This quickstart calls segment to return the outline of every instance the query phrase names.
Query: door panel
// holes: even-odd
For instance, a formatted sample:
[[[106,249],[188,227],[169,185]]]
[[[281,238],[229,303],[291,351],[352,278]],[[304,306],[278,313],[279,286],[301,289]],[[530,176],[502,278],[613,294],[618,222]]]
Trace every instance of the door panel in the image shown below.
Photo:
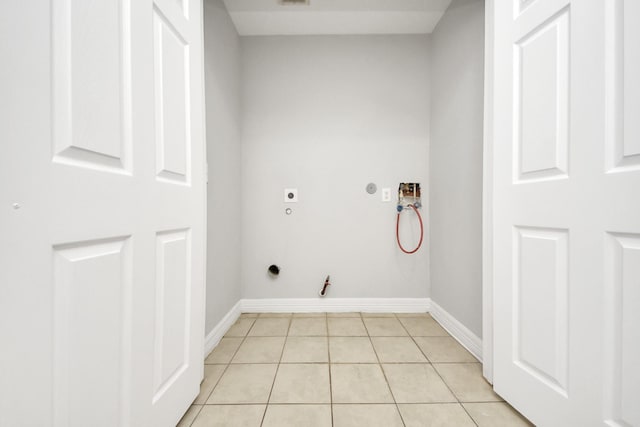
[[[152,0],[116,1],[42,0],[10,3],[0,19],[1,37],[14,42],[1,44],[0,53],[9,66],[1,68],[2,101],[0,139],[6,142],[5,155],[0,157],[0,193],[2,234],[0,284],[0,425],[12,426],[175,426],[198,392],[203,372],[205,205],[201,3],[196,0],[156,2]]]
[[[131,173],[131,137],[130,132],[131,96],[129,92],[131,59],[129,46],[130,35],[127,30],[129,2],[125,0],[110,2],[89,2],[78,0],[54,0],[53,5],[52,39],[53,113],[54,162],[122,173]],[[87,35],[100,33],[105,37],[92,37]]]
[[[156,133],[157,173],[158,179],[179,183],[189,183],[189,173],[190,133],[187,125],[190,121],[188,105],[189,101],[189,45],[175,27],[174,28],[158,8],[154,8],[154,57]]]
[[[567,396],[568,345],[568,230],[518,227],[515,229],[514,290],[513,314],[514,320],[514,362],[520,369],[563,396]]]
[[[640,83],[635,76],[640,75],[640,57],[637,46],[632,42],[640,39],[640,30],[636,24],[640,13],[640,3],[633,1],[616,0],[607,5],[607,34],[608,108],[607,122],[609,138],[606,152],[607,170],[611,172],[622,172],[640,169],[640,123],[637,119],[640,115]]]
[[[54,250],[53,352],[53,387],[55,426],[82,426],[95,417],[101,425],[123,425],[128,418],[130,391],[128,376],[131,371],[131,317],[132,255],[129,237],[56,246]],[[87,389],[87,384],[91,384],[91,393]]]
[[[155,342],[154,359],[154,403],[159,400],[167,389],[181,376],[188,365],[190,338],[188,331],[191,305],[189,288],[191,259],[189,251],[190,247],[189,230],[174,231],[159,233],[156,237],[157,241],[156,258],[157,265],[156,270]]]
[[[199,383],[203,375],[204,297],[204,252],[206,231],[204,227],[204,167],[203,101],[201,3],[195,0],[154,0],[152,10],[152,60],[148,75],[153,76],[153,112],[154,126],[153,149],[155,153],[154,185],[158,194],[172,194],[173,201],[162,205],[161,211],[156,216],[155,237],[155,319],[153,351],[153,388],[151,394],[151,425],[170,425],[178,422],[182,413],[177,413],[175,408],[186,410],[199,391]]]
[[[514,62],[515,66],[514,83],[515,108],[514,115],[514,156],[514,162],[517,167],[516,180],[551,179],[566,178],[568,173],[568,135],[567,120],[568,114],[569,42],[569,22],[568,9],[565,8],[540,25],[532,29],[526,28],[526,34],[514,44]]]
[[[622,94],[624,99],[621,113],[624,129],[622,136],[622,148],[619,160],[620,165],[640,167],[640,121],[636,118],[640,117],[640,83],[637,77],[640,73],[640,53],[636,42],[640,39],[640,29],[637,24],[637,20],[640,16],[640,4],[636,1],[627,0],[614,2],[619,5],[616,15],[619,26],[618,30],[622,35],[618,40],[622,54],[619,66],[622,75],[618,77],[623,80]]]
[[[636,76],[640,71],[640,57],[637,44],[640,39],[640,28],[636,25],[640,15],[640,3],[628,0],[615,0],[607,3],[606,13],[607,101],[607,112],[605,126],[607,139],[604,147],[605,191],[607,198],[605,203],[613,208],[605,214],[606,231],[605,242],[605,327],[604,334],[605,380],[603,390],[605,424],[612,427],[622,427],[640,425],[640,408],[637,404],[637,397],[640,393],[640,316],[640,230],[637,224],[640,213],[637,203],[631,203],[614,195],[627,193],[637,200],[640,166],[640,85]],[[630,216],[621,216],[616,214],[623,206],[632,208]]]
[[[605,311],[608,321],[605,333],[606,353],[605,410],[605,418],[609,426],[631,426],[640,425],[640,413],[637,409],[637,398],[640,394],[640,370],[638,366],[640,359],[640,313],[637,309],[640,305],[640,234],[624,234],[610,233],[607,240],[607,262],[606,269],[607,279],[613,285],[607,290]]]
[[[637,28],[627,28],[640,17],[640,8],[635,1],[561,0],[514,1],[493,3],[494,41],[494,177],[493,234],[494,256],[494,389],[537,425],[545,426],[631,426],[640,423],[640,406],[631,403],[640,393],[640,330],[636,313],[640,311],[637,237],[640,233],[640,171],[637,146],[640,93],[634,73],[640,65]]]

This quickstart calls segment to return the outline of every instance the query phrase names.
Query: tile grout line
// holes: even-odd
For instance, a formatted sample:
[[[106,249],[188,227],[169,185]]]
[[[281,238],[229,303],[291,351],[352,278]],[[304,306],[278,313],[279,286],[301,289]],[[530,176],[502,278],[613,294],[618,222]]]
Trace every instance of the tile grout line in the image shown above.
[[[241,347],[245,341],[250,331],[253,327],[255,323],[256,319],[255,317],[251,325],[242,339],[239,346],[236,349],[223,370],[220,376],[214,385],[204,401],[203,408],[205,404],[206,405],[213,392],[228,369],[231,365],[231,363]],[[225,336],[221,337],[225,339]],[[214,348],[212,352],[216,349]],[[194,420],[195,422],[195,417]]]
[[[406,427],[406,423],[403,416],[398,403],[395,398],[392,391],[392,395],[394,398],[395,405],[402,422],[404,427]],[[404,326],[395,313],[394,315],[394,319],[399,322],[401,326],[410,337],[411,335],[409,332]],[[381,367],[389,388],[391,391],[391,387],[389,383],[383,368]],[[374,353],[376,350],[374,346]],[[372,345],[373,347],[373,343],[372,341]],[[377,352],[376,352],[376,356],[377,356]],[[428,362],[428,357],[427,360]]]
[[[193,419],[186,427],[191,427],[196,420],[200,413],[204,407],[206,405],[202,404],[204,405],[196,405],[200,407]],[[195,404],[191,404],[191,407],[195,406],[193,405]]]
[[[386,373],[383,368],[379,357],[375,347],[373,343],[372,338],[363,317],[363,323],[367,332],[368,337],[373,350],[377,360],[378,360],[378,366],[382,373],[383,373],[383,377],[390,393],[399,416],[403,427],[406,427],[406,424],[403,418],[399,407],[394,394],[389,383]],[[397,320],[395,314],[393,318]]]
[[[423,355],[427,361],[427,364],[431,366],[435,373],[439,375],[433,366],[432,362],[417,343],[414,338],[414,337],[406,327],[402,321],[401,318],[396,315],[396,319],[398,320],[401,325],[401,327],[405,330],[407,334],[411,339],[414,344]],[[456,396],[443,379],[441,377],[441,379],[447,388],[456,399],[456,403],[459,404],[458,400]],[[401,411],[398,408],[399,412]],[[402,412],[401,415],[402,417]]]
[[[199,405],[200,408],[190,424],[186,427],[191,427],[195,422],[202,411],[206,405],[213,392],[228,369],[231,364],[231,362],[235,356],[246,339],[249,332],[253,327],[257,318],[250,318],[253,319],[251,325],[242,339],[240,343],[229,360],[229,362],[225,363],[225,367],[222,372],[205,399],[203,404]],[[207,357],[216,350],[214,347]],[[228,338],[241,338],[239,337],[225,337]],[[225,338],[224,334],[221,340]],[[237,318],[240,320],[241,316]],[[210,364],[213,365],[219,365],[217,364]],[[205,362],[205,367],[207,365]],[[190,405],[193,406],[193,403]]]
[[[329,331],[329,318],[326,312],[325,315],[326,327],[327,337],[326,335],[327,344],[327,354],[328,360],[329,382],[329,388],[330,404],[331,426],[334,427],[333,403],[332,377],[331,370],[330,342]]]
[[[289,335],[293,318],[293,313],[289,318],[288,328],[286,332],[285,339],[281,352],[279,362],[278,362],[270,390],[265,407],[265,408],[260,425],[262,427],[264,422],[269,405],[272,393],[274,388],[278,373],[281,362],[282,364],[282,359],[286,345]]]
[[[472,417],[470,413],[469,413],[467,409],[464,405],[463,403],[459,402],[459,404],[462,408],[463,410],[476,426],[476,427],[480,426],[479,425],[476,421],[474,417]]]
[[[427,360],[432,369],[445,385],[455,399],[457,404],[461,407],[476,426],[477,427],[478,425],[475,420],[468,412],[461,401],[448,384],[439,372],[435,367],[433,363],[417,343],[414,336],[410,333],[400,318],[398,318],[400,323],[414,343]],[[439,324],[436,320],[431,317],[435,322]]]
[[[464,405],[464,403],[497,403],[505,401],[486,401],[482,400],[474,401],[461,401],[448,384],[421,347],[417,344],[416,337],[409,332],[401,317],[394,313],[390,313],[394,316],[383,316],[383,317],[392,318],[399,322],[404,330],[418,348],[420,352],[425,358],[427,364],[431,365],[436,374],[445,385],[455,399],[455,402],[415,402],[412,404],[458,404],[474,425],[478,427],[478,424]],[[226,363],[222,372],[205,399],[203,404],[197,404],[198,410],[189,426],[193,425],[202,413],[205,405],[213,406],[226,404],[207,403],[213,393],[221,380],[233,363],[232,362],[248,338],[256,324],[259,317],[245,319],[251,320],[251,324],[245,334],[241,337],[231,337],[223,336],[223,338],[241,338],[241,342],[231,356],[228,363]],[[373,343],[373,339],[367,326],[363,314],[360,312],[358,317],[361,321],[367,334],[366,336],[370,343],[376,357],[377,363],[355,363],[358,364],[374,364],[379,366],[391,395],[396,408],[404,426],[407,426],[400,410],[399,405],[392,390],[388,379],[377,351]],[[279,368],[281,364],[286,364],[283,360],[284,353],[293,325],[293,313],[288,316],[277,316],[279,317],[288,317],[288,325],[283,345],[269,394],[260,425],[263,425],[270,402],[276,379],[279,372]],[[332,427],[334,423],[332,379],[331,370],[332,364],[341,364],[339,363],[332,363],[330,349],[329,317],[327,313],[324,314],[326,333],[327,351],[329,374],[329,384],[331,423]],[[442,362],[437,364],[449,365],[478,364],[477,362]],[[425,364],[424,362],[389,362],[389,364]],[[319,338],[317,335],[301,335],[295,337],[304,337]],[[360,405],[375,404],[383,404],[387,402],[376,402],[372,403],[360,403]],[[282,337],[282,335],[268,335],[258,337]],[[251,363],[247,362],[242,364],[274,364],[272,363]],[[352,338],[357,337],[350,335],[344,335],[345,338]],[[251,405],[248,403],[238,403],[234,405]],[[321,362],[312,362],[309,364],[325,364]],[[220,363],[210,363],[206,365],[220,365]],[[320,317],[322,316],[304,317],[307,318]],[[283,406],[292,403],[282,403]],[[299,404],[308,404],[301,401]],[[429,338],[432,335],[424,335]],[[430,318],[437,323],[434,318]]]
[[[268,405],[271,406],[325,406],[328,404],[326,403],[299,402],[273,402]],[[205,406],[261,406],[265,403],[248,402],[244,403],[245,402],[236,402],[238,403],[230,402],[226,402],[222,403],[209,404]]]
[[[328,403],[308,402],[271,402],[270,406],[326,406]],[[192,406],[259,406],[264,403],[242,403],[224,402],[226,403],[196,404]],[[404,405],[457,405],[459,402],[445,401],[434,401],[432,402],[414,402],[398,403]],[[336,403],[336,405],[347,405],[351,406],[366,405],[392,405],[392,403],[382,401],[378,402],[363,402],[341,403]],[[507,402],[499,401],[470,401],[463,403],[476,404],[486,404],[490,403],[503,404]]]

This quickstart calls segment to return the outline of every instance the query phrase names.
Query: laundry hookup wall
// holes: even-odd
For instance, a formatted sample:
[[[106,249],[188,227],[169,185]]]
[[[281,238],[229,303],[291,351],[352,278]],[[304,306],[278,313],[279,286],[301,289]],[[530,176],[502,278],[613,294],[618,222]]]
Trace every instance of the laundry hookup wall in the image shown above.
[[[429,269],[427,252],[422,250],[411,256],[404,255],[397,246],[395,234],[396,208],[395,199],[382,203],[380,190],[386,187],[395,190],[399,182],[427,182],[429,143],[429,35],[363,36],[306,36],[242,37],[242,189],[244,208],[237,214],[242,215],[242,294],[244,298],[318,298],[318,287],[330,273],[331,285],[327,298],[425,298],[429,296]],[[407,246],[414,246],[418,224],[408,220],[403,226],[416,228],[404,230]],[[283,203],[284,188],[297,188],[298,203]],[[273,263],[282,268],[277,280],[270,278],[265,268]],[[364,190],[369,182],[377,183],[378,191],[371,195]],[[422,188],[423,198],[428,198],[428,188]],[[426,225],[429,212],[423,212]]]

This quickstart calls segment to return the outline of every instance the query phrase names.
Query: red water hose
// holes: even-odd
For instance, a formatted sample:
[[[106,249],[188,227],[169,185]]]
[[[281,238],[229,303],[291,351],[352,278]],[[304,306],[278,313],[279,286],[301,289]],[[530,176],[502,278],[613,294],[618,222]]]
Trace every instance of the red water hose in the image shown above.
[[[397,216],[396,231],[396,235],[398,244],[400,248],[404,253],[408,254],[412,254],[418,251],[422,245],[423,239],[423,222],[420,214],[417,208],[413,205],[409,205],[416,213],[419,220],[420,226],[420,238],[419,242],[417,246],[414,250],[410,251],[405,250],[402,245],[400,241],[399,232],[400,216],[401,212],[398,212]]]

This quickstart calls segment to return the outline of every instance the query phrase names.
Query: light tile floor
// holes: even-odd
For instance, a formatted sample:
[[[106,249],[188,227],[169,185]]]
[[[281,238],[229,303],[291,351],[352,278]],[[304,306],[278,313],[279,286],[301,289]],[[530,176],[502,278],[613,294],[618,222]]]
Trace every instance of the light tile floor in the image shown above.
[[[278,314],[243,314],[205,361],[205,376],[200,393],[177,427],[303,427],[486,427],[515,427],[532,425],[499,397],[482,377],[481,364],[453,338],[428,314],[354,313],[334,313]]]

